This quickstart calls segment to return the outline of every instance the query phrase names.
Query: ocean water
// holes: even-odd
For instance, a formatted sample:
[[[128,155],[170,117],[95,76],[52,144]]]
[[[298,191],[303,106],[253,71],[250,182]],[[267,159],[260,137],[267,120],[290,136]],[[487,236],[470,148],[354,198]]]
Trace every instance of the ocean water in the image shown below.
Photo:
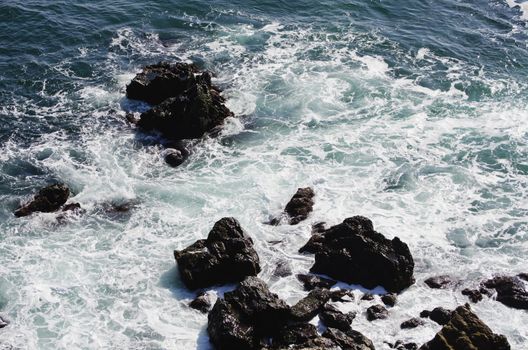
[[[378,350],[399,339],[420,344],[431,339],[441,326],[431,323],[413,330],[400,330],[399,323],[437,305],[452,308],[468,301],[459,291],[495,274],[528,272],[528,2],[517,0],[262,1],[150,1],[145,4],[121,0],[89,2],[29,0],[0,1],[0,315],[11,323],[0,331],[0,349],[211,349],[206,333],[207,317],[186,306],[195,295],[181,284],[171,252],[206,236],[215,221],[225,216],[235,216],[255,242],[263,267],[260,277],[291,304],[306,294],[294,276],[278,279],[271,277],[277,260],[290,260],[294,273],[306,273],[314,258],[296,253],[310,236],[310,225],[321,220],[333,225],[354,214],[371,217],[378,232],[407,241],[414,258],[416,283],[402,294],[387,320],[368,323],[363,315],[369,303],[351,303],[342,307],[360,312],[352,326],[373,340]],[[176,169],[164,164],[162,150],[151,135],[137,133],[124,119],[126,111],[146,108],[125,98],[125,86],[142,66],[160,61],[191,61],[216,73],[215,83],[223,88],[228,105],[238,117],[227,121],[220,137],[197,141],[190,159]],[[40,188],[54,181],[66,182],[85,211],[58,223],[56,213],[42,213],[15,219],[12,211]],[[496,332],[506,335],[514,350],[528,349],[528,314],[486,298],[471,308]],[[280,212],[297,188],[311,185],[316,193],[314,213],[300,225],[272,227],[262,223]],[[435,274],[449,274],[463,281],[453,290],[430,290],[422,281]],[[111,203],[133,205],[129,213],[111,213],[104,209]],[[233,286],[211,289],[219,295]],[[358,297],[363,290],[355,286]]]

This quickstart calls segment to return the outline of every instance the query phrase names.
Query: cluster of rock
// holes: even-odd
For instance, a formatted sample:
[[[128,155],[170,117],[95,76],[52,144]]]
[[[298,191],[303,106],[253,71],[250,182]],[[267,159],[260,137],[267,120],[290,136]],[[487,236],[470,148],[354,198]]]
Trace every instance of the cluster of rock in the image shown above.
[[[129,121],[135,121],[139,128],[147,132],[157,132],[167,139],[174,140],[193,139],[200,138],[221,125],[227,117],[234,115],[224,104],[225,100],[220,94],[220,89],[211,83],[211,75],[208,71],[202,72],[193,64],[161,62],[157,64],[147,66],[133,79],[126,89],[127,98],[143,101],[154,106],[140,115],[139,120],[129,117]],[[179,166],[188,155],[188,151],[183,147],[178,149],[172,148],[165,155],[166,161],[173,166]]]
[[[18,217],[28,216],[36,212],[55,212],[62,208],[62,211],[74,211],[80,209],[80,204],[76,203],[72,203],[65,205],[70,195],[70,189],[64,184],[60,183],[56,183],[43,188],[28,202],[22,205],[17,209],[15,210],[14,215]]]

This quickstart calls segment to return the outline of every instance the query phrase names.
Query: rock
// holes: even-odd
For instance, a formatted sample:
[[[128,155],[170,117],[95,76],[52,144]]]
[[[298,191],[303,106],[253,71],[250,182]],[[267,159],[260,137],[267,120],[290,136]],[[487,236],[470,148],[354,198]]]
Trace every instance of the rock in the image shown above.
[[[331,290],[330,293],[330,299],[335,302],[347,302],[354,301],[355,297],[353,291],[344,289],[340,289],[336,290]]]
[[[351,329],[351,324],[354,319],[356,314],[352,312],[345,314],[340,311],[332,305],[326,304],[323,309],[319,316],[322,323],[328,327],[334,328],[338,329],[342,331],[346,331]]]
[[[206,293],[203,292],[198,294],[196,298],[189,304],[190,307],[199,311],[203,313],[207,313],[210,309],[211,307],[211,303],[210,299]]]
[[[313,235],[305,246],[301,248],[299,252],[310,252],[315,253],[315,264],[311,267],[311,272],[327,275],[350,284],[360,284],[368,289],[382,286],[389,292],[400,292],[414,283],[413,273],[414,267],[414,262],[410,252],[408,246],[396,237],[391,240],[386,239],[383,235],[373,230],[372,223],[369,219],[359,216],[346,219],[343,223],[332,227],[320,234]]]
[[[326,229],[326,223],[324,222],[318,222],[314,224],[313,223],[311,230],[312,234],[317,233],[321,233],[325,231]]]
[[[521,273],[516,276],[526,281],[528,281],[528,273]]]
[[[444,275],[439,276],[430,277],[424,281],[426,285],[427,285],[431,288],[436,289],[444,289],[448,288],[454,284],[454,282],[451,278],[450,276]]]
[[[8,321],[1,317],[0,318],[0,329],[6,327],[9,323]]]
[[[127,113],[125,117],[127,121],[131,124],[135,125],[139,122],[139,118],[133,113]]]
[[[186,152],[182,150],[170,148],[164,151],[164,159],[167,164],[173,167],[176,167],[180,165],[186,160],[188,156],[188,152]]]
[[[79,211],[81,209],[81,205],[78,203],[71,203],[64,205],[64,207],[62,209],[63,212],[70,211]]]
[[[421,310],[420,317],[423,318],[429,318],[429,317],[431,313],[431,311],[427,310],[423,310],[422,312]]]
[[[432,340],[420,347],[420,350],[461,350],[465,349],[472,350],[509,350],[510,346],[506,338],[502,335],[494,334],[490,328],[486,325],[473,313],[468,305],[459,307],[453,312],[453,316],[451,319]]]
[[[190,246],[180,251],[173,251],[183,281],[189,289],[208,287],[217,284],[223,284],[241,281],[247,276],[256,276],[260,271],[259,257],[253,247],[253,241],[245,233],[236,219],[232,218],[223,218],[215,223],[206,240],[199,240]]]
[[[474,303],[476,303],[482,300],[483,298],[482,294],[480,291],[480,290],[465,288],[467,289],[462,290],[462,294],[469,297],[470,300]]]
[[[418,349],[418,345],[415,343],[404,343],[403,341],[399,340],[391,347],[397,350],[416,350]]]
[[[291,309],[291,315],[293,320],[298,321],[305,322],[309,321],[317,315],[321,311],[323,307],[330,298],[330,291],[323,289],[315,289],[309,293],[306,297],[302,299],[295,305]]]
[[[361,299],[362,300],[366,301],[370,301],[374,300],[374,295],[370,293],[364,293]]]
[[[160,133],[166,138],[174,140],[201,138],[204,134],[209,132],[223,123],[224,119],[234,115],[224,104],[224,100],[217,91],[203,83],[198,83],[176,97],[170,97],[156,106],[141,114],[140,119],[137,125],[146,132],[156,131]]]
[[[197,75],[199,71],[195,64],[179,63],[172,64],[165,62],[161,62],[157,64],[146,66],[131,82],[126,88],[126,93],[128,98],[143,101],[152,104],[158,104],[170,97],[175,97],[182,94],[188,89],[195,85],[199,79]],[[210,77],[203,77],[205,78],[210,80]]]
[[[329,279],[313,275],[307,274],[297,274],[297,279],[302,282],[305,290],[312,290],[316,288],[325,288],[327,289],[331,287],[337,283],[336,281]]]
[[[218,299],[209,314],[207,330],[211,341],[217,350],[246,349],[259,349],[263,338],[268,337],[280,330],[287,323],[290,311],[290,307],[275,294],[270,292],[265,283],[255,277],[247,277],[234,291],[225,293],[223,299]]]
[[[507,306],[518,309],[528,309],[528,292],[525,287],[523,281],[518,277],[499,276],[488,280],[484,283],[485,288],[495,289],[497,293],[497,300]]]
[[[401,329],[408,329],[415,328],[424,324],[424,322],[419,318],[412,318],[408,320],[403,322],[400,326]]]
[[[388,311],[384,306],[377,304],[379,305],[374,305],[368,308],[367,311],[367,320],[372,321],[380,319],[384,319],[388,318]]]
[[[375,350],[374,346],[371,340],[366,337],[359,332],[352,330],[348,330],[345,332],[333,328],[329,328],[321,335],[324,337],[332,340],[335,345],[339,346],[340,349],[349,350]]]
[[[279,277],[286,277],[292,275],[292,272],[290,264],[286,261],[283,260],[278,262],[276,267],[273,273],[274,276]]]
[[[396,304],[397,298],[396,294],[392,293],[388,293],[390,294],[386,294],[381,297],[382,302],[387,306],[391,306],[392,307]]]
[[[314,203],[313,198],[315,195],[313,189],[309,187],[304,188],[299,188],[297,191],[285,207],[285,211],[288,215],[290,219],[289,221],[291,225],[295,225],[304,220],[308,217],[309,213],[312,212]]]
[[[279,331],[277,335],[273,337],[272,342],[273,348],[277,348],[284,347],[286,348],[290,345],[299,345],[304,344],[311,340],[318,338],[319,336],[317,329],[314,325],[307,323],[297,323],[295,324],[288,325]]]
[[[70,194],[69,188],[64,184],[53,184],[42,189],[37,193],[31,201],[18,208],[15,212],[15,216],[20,217],[27,216],[35,212],[52,212],[58,210],[67,200]]]
[[[450,320],[452,315],[452,311],[446,309],[441,307],[435,307],[430,313],[428,317],[432,320],[440,325],[443,325],[447,324]]]

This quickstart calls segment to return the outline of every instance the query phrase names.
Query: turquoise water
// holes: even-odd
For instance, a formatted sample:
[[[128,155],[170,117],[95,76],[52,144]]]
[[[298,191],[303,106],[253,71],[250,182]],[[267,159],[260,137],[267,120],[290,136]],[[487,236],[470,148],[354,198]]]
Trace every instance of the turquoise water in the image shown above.
[[[366,215],[387,237],[399,236],[408,243],[415,258],[417,284],[401,295],[389,319],[370,324],[359,314],[353,326],[373,340],[378,350],[388,348],[383,342],[401,339],[422,343],[432,338],[440,326],[432,325],[403,332],[398,325],[427,307],[451,307],[467,301],[458,291],[432,291],[425,287],[422,279],[438,273],[452,274],[471,286],[492,274],[528,272],[528,199],[528,5],[509,1],[429,1],[156,1],[138,5],[119,0],[79,4],[68,1],[11,1],[0,2],[0,314],[12,323],[0,331],[0,349],[157,349],[210,348],[205,330],[207,317],[185,306],[194,295],[181,286],[171,253],[205,236],[215,221],[224,216],[235,216],[254,239],[264,267],[260,277],[290,303],[306,294],[293,276],[278,280],[270,277],[278,259],[292,260],[294,274],[308,271],[313,259],[296,253],[310,235],[310,224],[323,220],[333,225],[352,215]],[[220,137],[198,141],[190,159],[176,170],[163,164],[162,150],[151,136],[138,134],[124,121],[126,111],[145,107],[123,98],[126,84],[142,66],[161,60],[187,60],[216,72],[215,83],[223,88],[228,105],[239,118],[228,120]],[[57,179],[68,184],[86,212],[58,223],[55,214],[40,214],[16,219],[11,212],[41,187]],[[487,299],[472,308],[494,331],[507,335],[513,349],[528,348],[528,314]],[[313,215],[301,225],[272,227],[261,224],[282,209],[298,186],[313,186],[317,195]],[[107,213],[105,204],[134,203],[130,213]],[[364,313],[365,303],[346,306]]]

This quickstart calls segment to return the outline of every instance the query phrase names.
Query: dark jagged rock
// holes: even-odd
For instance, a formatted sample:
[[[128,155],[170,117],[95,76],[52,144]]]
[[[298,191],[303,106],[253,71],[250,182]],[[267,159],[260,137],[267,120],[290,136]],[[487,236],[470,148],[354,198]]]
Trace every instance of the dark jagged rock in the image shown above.
[[[0,329],[5,327],[8,326],[9,322],[3,318],[1,316],[0,319]]]
[[[165,62],[161,62],[157,64],[146,66],[131,82],[126,89],[127,97],[131,99],[140,100],[152,104],[158,104],[170,97],[174,97],[182,94],[188,89],[196,84],[199,78],[196,74],[200,71],[194,64],[180,63],[170,64]],[[206,76],[206,80],[211,78]]]
[[[382,296],[381,299],[384,304],[391,307],[395,306],[397,299],[397,298],[396,294],[392,293],[390,293]]]
[[[81,209],[81,205],[78,203],[69,203],[71,204],[66,204],[62,209],[63,212],[70,211],[79,211]]]
[[[506,338],[502,335],[494,334],[490,328],[486,325],[473,313],[468,305],[458,307],[453,313],[452,318],[432,340],[420,347],[420,350],[505,350],[509,350],[510,346]]]
[[[373,350],[375,349],[372,341],[359,332],[352,330],[348,330],[345,332],[332,328],[328,328],[322,335],[322,336],[331,340],[341,349],[346,350]]]
[[[382,286],[390,292],[400,292],[414,283],[413,273],[414,267],[414,262],[410,252],[408,246],[396,237],[391,240],[386,239],[383,235],[373,230],[372,222],[368,219],[360,216],[356,216],[347,219],[341,224],[331,227],[323,233],[313,235],[305,246],[301,248],[299,252],[308,252],[315,253],[315,263],[311,269],[313,273],[325,274],[333,278],[352,284],[360,284],[368,288]]]
[[[337,290],[331,290],[330,293],[330,299],[335,302],[347,302],[354,301],[355,298],[353,292],[350,290],[343,289],[339,289]]]
[[[35,212],[53,212],[59,209],[67,200],[70,194],[69,188],[64,184],[54,184],[41,189],[34,197],[31,201],[23,205],[16,210],[14,214],[18,217],[27,216]]]
[[[408,320],[403,322],[400,326],[401,329],[408,329],[415,328],[424,324],[424,322],[419,318],[412,318]]]
[[[304,344],[310,341],[319,337],[317,329],[314,325],[306,323],[294,323],[296,324],[287,325],[277,333],[277,335],[273,337],[272,344],[273,348],[279,348],[284,347],[286,348],[290,345],[299,345]]]
[[[361,296],[361,300],[367,301],[371,301],[374,300],[374,295],[370,293],[364,293],[362,297]]]
[[[327,289],[331,287],[337,283],[336,281],[329,279],[309,274],[297,274],[297,279],[302,282],[305,290],[312,290],[316,288],[325,288]]]
[[[253,241],[245,233],[236,219],[232,218],[224,218],[215,223],[206,240],[199,240],[190,246],[180,251],[173,251],[176,259],[182,280],[188,288],[193,289],[208,287],[217,284],[222,284],[241,281],[247,276],[257,275],[260,271],[259,258],[253,247]]]
[[[506,276],[500,276],[484,281],[485,288],[495,289],[497,293],[497,300],[507,306],[518,309],[528,309],[528,292],[525,287],[523,281],[517,276],[512,277]]]
[[[312,212],[314,203],[313,198],[315,195],[313,189],[309,187],[304,188],[299,188],[297,191],[285,207],[285,211],[288,215],[290,219],[289,221],[291,225],[295,225],[304,220],[308,217],[309,213]]]
[[[164,155],[164,159],[167,164],[173,167],[176,167],[180,165],[187,159],[189,154],[186,150],[169,148],[165,150]]]
[[[274,276],[279,277],[286,277],[292,275],[292,272],[290,264],[286,261],[279,261],[273,273]]]
[[[450,321],[452,315],[452,311],[446,309],[441,307],[435,307],[430,313],[428,317],[432,320],[440,325],[444,325]]]
[[[340,311],[332,305],[326,304],[323,309],[319,316],[322,323],[328,327],[336,328],[342,331],[346,331],[351,329],[351,324],[354,319],[356,314],[352,312],[345,314]]]
[[[287,324],[290,311],[289,306],[276,295],[270,292],[265,283],[255,277],[247,277],[234,291],[225,293],[224,299],[218,299],[209,314],[207,330],[211,341],[217,350],[246,349],[259,349],[262,339],[275,333]]]
[[[466,296],[474,303],[476,303],[482,300],[483,298],[483,296],[480,290],[467,288],[463,290],[462,291],[461,293]]]
[[[416,350],[418,349],[418,345],[415,343],[404,343],[403,341],[399,340],[392,346],[391,347],[397,350]]]
[[[233,115],[231,111],[224,105],[224,100],[217,91],[203,83],[197,83],[181,94],[167,99],[151,109],[141,114],[140,119],[137,125],[142,129],[146,131],[157,131],[167,138],[176,140],[200,138],[206,133],[223,123],[224,119]]]
[[[421,310],[420,317],[423,318],[429,318],[429,317],[431,313],[431,311],[427,310],[423,310],[422,312]]]
[[[326,229],[326,223],[324,222],[319,222],[314,224],[313,223],[311,230],[312,233],[321,233],[325,231]]]
[[[323,307],[330,298],[330,291],[323,289],[315,289],[309,293],[306,297],[302,299],[296,304],[291,308],[291,315],[293,320],[305,322],[309,321],[317,315],[321,311]]]
[[[189,306],[192,308],[197,310],[203,313],[207,313],[210,309],[211,307],[211,303],[210,299],[206,293],[203,292],[198,294],[198,295],[194,300],[190,302]]]
[[[384,319],[388,318],[388,311],[384,306],[380,305],[373,305],[367,309],[367,320],[372,321],[380,319]]]
[[[426,285],[427,285],[431,288],[436,289],[446,289],[453,285],[455,283],[451,277],[447,275],[441,275],[439,276],[434,276],[429,278],[424,281]]]
[[[521,273],[516,276],[526,281],[528,281],[528,273]]]

